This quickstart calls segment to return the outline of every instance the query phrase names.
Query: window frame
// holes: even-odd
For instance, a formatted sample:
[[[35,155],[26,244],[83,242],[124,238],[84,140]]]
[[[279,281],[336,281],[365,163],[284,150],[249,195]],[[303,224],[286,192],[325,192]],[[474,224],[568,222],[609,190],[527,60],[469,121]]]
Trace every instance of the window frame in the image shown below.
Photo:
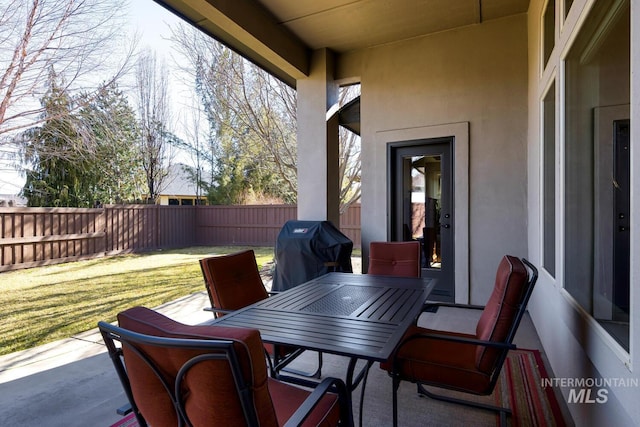
[[[562,49],[555,63],[558,70],[556,82],[558,92],[556,110],[556,125],[558,129],[556,144],[558,157],[556,161],[558,166],[556,172],[556,262],[556,280],[562,295],[575,312],[579,314],[594,334],[599,337],[604,346],[593,346],[586,350],[592,359],[598,355],[602,355],[605,348],[618,358],[628,370],[632,371],[633,335],[632,331],[633,315],[630,319],[630,326],[629,337],[630,343],[628,351],[597,321],[593,314],[586,310],[580,303],[566,288],[566,279],[564,266],[566,262],[566,231],[565,227],[566,219],[565,199],[567,190],[566,179],[567,167],[566,163],[567,135],[567,68],[568,57],[585,26],[590,16],[598,5],[583,6],[582,14],[571,29],[571,37],[564,39],[562,46],[555,46]],[[626,1],[630,4],[632,0],[614,0],[616,6],[622,7]],[[574,0],[571,10],[576,13],[578,0]],[[630,33],[631,50],[633,50],[633,39]],[[608,17],[613,17],[616,13],[610,13]],[[630,305],[633,312],[633,298]],[[554,61],[550,60],[549,65],[553,65]],[[545,89],[540,99],[545,95]],[[544,120],[541,114],[540,121]],[[630,271],[631,281],[633,276]]]
[[[559,215],[559,210],[561,202],[560,194],[559,169],[560,146],[559,141],[559,86],[557,77],[557,73],[552,73],[540,96],[540,161],[540,184],[541,192],[540,215],[540,228],[542,231],[542,243],[540,246],[540,257],[544,271],[548,274],[553,281],[557,284],[558,268],[562,260],[558,246],[559,235],[558,231],[561,219]],[[553,248],[554,268],[553,273],[546,268],[547,232],[547,220],[546,215],[548,198],[546,196],[546,174],[548,165],[546,152],[547,148],[546,139],[547,134],[546,129],[546,109],[545,104],[547,96],[551,94],[553,90],[554,111],[553,130],[554,143],[553,146],[553,170],[554,174],[553,199],[553,223],[554,227],[553,234]]]

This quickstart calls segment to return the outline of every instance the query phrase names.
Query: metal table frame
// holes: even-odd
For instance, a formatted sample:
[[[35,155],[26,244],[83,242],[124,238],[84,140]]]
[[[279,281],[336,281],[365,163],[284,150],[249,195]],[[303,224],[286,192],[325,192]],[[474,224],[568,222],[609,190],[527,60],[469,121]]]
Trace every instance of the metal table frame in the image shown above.
[[[368,369],[374,362],[387,360],[392,354],[405,332],[418,316],[423,305],[435,285],[435,279],[410,278],[342,273],[329,273],[310,281],[207,323],[223,326],[259,329],[263,341],[278,345],[290,345],[326,353],[351,357],[345,382],[351,392],[355,389]],[[367,360],[367,365],[354,380],[354,370],[358,359]]]

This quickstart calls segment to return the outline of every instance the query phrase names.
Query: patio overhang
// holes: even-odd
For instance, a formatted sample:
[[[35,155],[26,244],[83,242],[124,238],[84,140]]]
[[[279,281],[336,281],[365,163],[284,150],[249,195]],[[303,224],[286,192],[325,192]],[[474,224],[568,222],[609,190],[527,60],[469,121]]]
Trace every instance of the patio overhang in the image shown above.
[[[326,48],[338,55],[467,26],[526,12],[529,5],[529,0],[426,0],[413,0],[403,1],[401,7],[396,3],[383,0],[333,0],[329,2],[319,2],[315,0],[262,0],[258,1],[246,0],[231,1],[215,0],[153,0],[290,85],[296,88],[296,81],[309,76],[313,51]]]
[[[340,108],[339,113],[339,124],[343,127],[354,133],[359,136],[361,131],[360,120],[360,96],[358,96]]]

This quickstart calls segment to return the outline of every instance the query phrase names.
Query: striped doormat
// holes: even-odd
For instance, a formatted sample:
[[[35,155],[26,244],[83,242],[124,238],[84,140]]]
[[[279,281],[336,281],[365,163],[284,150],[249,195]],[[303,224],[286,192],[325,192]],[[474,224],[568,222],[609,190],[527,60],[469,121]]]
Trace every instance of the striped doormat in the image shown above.
[[[117,422],[111,425],[110,427],[139,427],[139,425],[136,418],[135,419],[135,414],[132,412]]]
[[[543,387],[543,378],[549,378],[538,350],[517,349],[509,352],[505,364],[494,393],[496,404],[511,408],[513,413],[510,419],[510,426],[530,426],[563,427],[566,425],[552,387]]]

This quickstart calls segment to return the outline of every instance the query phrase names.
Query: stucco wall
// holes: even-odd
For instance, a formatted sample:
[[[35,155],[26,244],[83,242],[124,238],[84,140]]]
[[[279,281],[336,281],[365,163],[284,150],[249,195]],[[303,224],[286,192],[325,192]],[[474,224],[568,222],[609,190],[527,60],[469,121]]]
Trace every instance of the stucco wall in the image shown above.
[[[469,251],[470,299],[472,303],[484,304],[492,288],[497,264],[501,256],[508,253],[520,256],[527,256],[526,173],[527,88],[527,15],[519,15],[434,35],[345,55],[340,59],[343,67],[339,72],[344,77],[359,75],[362,83],[361,110],[362,142],[362,234],[365,257],[369,241],[387,239],[387,173],[386,142],[376,137],[380,132],[407,129],[407,135],[413,128],[463,122],[469,122]]]

